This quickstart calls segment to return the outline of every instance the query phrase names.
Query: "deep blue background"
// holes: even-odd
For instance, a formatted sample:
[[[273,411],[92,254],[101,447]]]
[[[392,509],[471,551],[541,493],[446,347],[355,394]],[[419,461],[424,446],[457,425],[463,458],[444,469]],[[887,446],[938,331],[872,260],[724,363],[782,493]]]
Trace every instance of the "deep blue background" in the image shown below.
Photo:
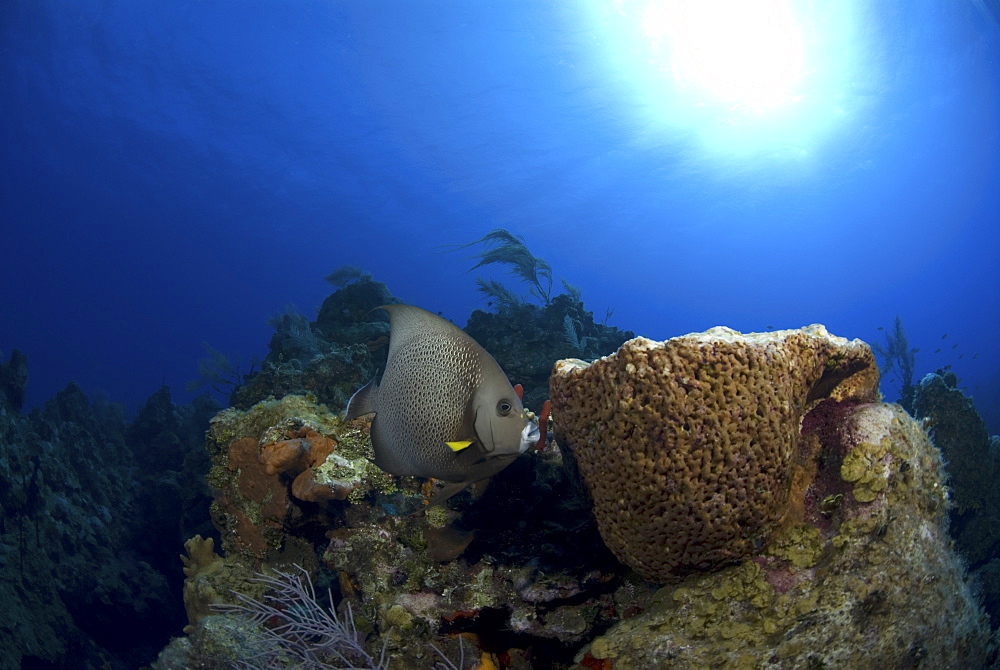
[[[917,354],[918,375],[950,363],[998,433],[1000,426],[1000,263],[1000,38],[995,15],[982,3],[915,0],[792,4],[805,29],[808,74],[794,104],[760,114],[672,94],[664,63],[636,29],[644,3],[239,1],[5,0],[0,12],[0,351],[19,347],[30,357],[29,404],[39,403],[71,380],[134,408],[164,381],[179,393],[195,376],[203,341],[224,352],[263,356],[271,329],[265,319],[292,304],[309,317],[331,288],[322,278],[341,264],[359,264],[404,299],[464,323],[472,309],[484,306],[462,254],[434,254],[437,245],[471,241],[498,226],[520,233],[557,274],[577,286],[599,320],[613,306],[612,323],[659,340],[721,324],[747,331],[825,323],[834,334],[874,341],[899,313]]]

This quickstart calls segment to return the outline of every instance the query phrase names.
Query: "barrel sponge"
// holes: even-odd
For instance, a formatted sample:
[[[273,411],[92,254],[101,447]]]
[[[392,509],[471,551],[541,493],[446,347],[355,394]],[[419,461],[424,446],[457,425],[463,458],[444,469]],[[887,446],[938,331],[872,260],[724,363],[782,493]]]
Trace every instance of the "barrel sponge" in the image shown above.
[[[877,396],[878,369],[868,344],[830,335],[822,324],[796,330],[743,334],[723,326],[659,342],[640,337],[626,342],[618,352],[588,364],[573,358],[556,362],[549,386],[559,445],[569,452],[593,498],[594,512],[602,538],[619,559],[649,581],[666,583],[758,553],[787,509],[802,418],[823,399],[871,401]]]

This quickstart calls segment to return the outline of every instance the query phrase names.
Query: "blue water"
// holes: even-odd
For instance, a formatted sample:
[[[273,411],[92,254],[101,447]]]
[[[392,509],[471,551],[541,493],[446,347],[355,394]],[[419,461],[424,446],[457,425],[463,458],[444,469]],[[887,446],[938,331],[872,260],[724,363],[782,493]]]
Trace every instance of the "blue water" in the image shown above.
[[[659,340],[721,324],[745,331],[823,323],[835,334],[879,342],[898,313],[917,354],[917,375],[950,364],[996,432],[1000,432],[1000,263],[1000,34],[995,3],[912,1],[790,3],[801,69],[777,103],[763,104],[679,78],[670,44],[650,29],[650,2],[477,2],[6,0],[0,12],[0,352],[20,348],[30,359],[28,406],[39,404],[71,380],[134,409],[164,381],[182,402],[206,343],[227,354],[263,357],[271,330],[265,320],[291,304],[309,317],[332,288],[322,278],[341,264],[359,264],[403,299],[464,323],[471,311],[485,306],[462,254],[435,254],[441,244],[471,242],[497,226],[522,234],[532,251],[578,289],[599,320],[613,307],[610,323]],[[755,90],[753,70],[736,78]]]

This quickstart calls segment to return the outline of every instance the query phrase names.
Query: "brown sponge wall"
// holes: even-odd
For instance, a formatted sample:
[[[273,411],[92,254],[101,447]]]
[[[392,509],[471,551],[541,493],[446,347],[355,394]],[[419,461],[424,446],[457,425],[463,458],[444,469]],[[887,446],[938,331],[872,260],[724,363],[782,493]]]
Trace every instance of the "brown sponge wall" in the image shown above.
[[[816,325],[797,330],[744,334],[722,327],[661,342],[638,338],[626,342],[617,353],[588,364],[572,359],[557,362],[551,380],[552,415],[562,446],[571,451],[594,500],[594,511],[603,540],[617,557],[650,581],[667,582],[740,559],[759,551],[786,510],[803,415],[823,398],[873,400],[877,394],[878,370],[868,345],[830,335],[823,326]]]

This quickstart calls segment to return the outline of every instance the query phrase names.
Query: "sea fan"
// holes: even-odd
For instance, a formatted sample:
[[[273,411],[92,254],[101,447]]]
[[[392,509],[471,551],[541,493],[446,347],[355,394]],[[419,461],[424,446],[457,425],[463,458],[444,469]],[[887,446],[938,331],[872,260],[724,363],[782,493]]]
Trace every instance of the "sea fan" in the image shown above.
[[[899,392],[903,397],[913,386],[913,381],[915,365],[915,355],[918,349],[910,348],[902,322],[901,317],[897,315],[892,329],[885,331],[885,343],[872,342],[871,346],[880,362],[880,372],[883,377],[890,375],[894,376],[900,384]]]
[[[560,279],[566,293],[574,303],[582,303],[582,298],[580,289],[566,281],[565,279]]]
[[[346,604],[342,616],[333,608],[331,592],[326,591],[331,603],[327,608],[318,602],[312,581],[307,571],[295,564],[298,574],[274,570],[274,576],[260,574],[253,580],[266,586],[268,595],[261,599],[234,592],[237,603],[216,605],[212,608],[217,612],[238,617],[246,626],[258,629],[262,634],[259,643],[248,649],[239,667],[245,670],[261,670],[279,667],[303,670],[389,670],[387,651],[390,630],[384,637],[383,645],[377,658],[368,653],[363,644],[365,636],[358,632],[350,604]],[[465,670],[465,649],[460,639],[458,663],[451,661],[435,644],[429,646],[442,659],[433,665],[434,670]]]
[[[207,355],[197,361],[198,378],[187,383],[185,389],[189,393],[197,391],[207,386],[220,395],[228,398],[232,391],[255,375],[258,363],[255,359],[251,359],[248,368],[243,365],[238,354],[232,358],[228,355],[214,348],[205,341],[203,347]]]
[[[284,666],[279,664],[290,660],[294,667],[307,669],[376,670],[388,670],[386,654],[387,636],[378,657],[373,657],[364,648],[362,635],[358,633],[349,602],[343,615],[339,615],[333,607],[325,607],[318,602],[313,584],[306,570],[296,565],[299,574],[276,571],[274,576],[260,574],[255,580],[268,588],[268,595],[261,599],[234,592],[237,603],[218,605],[214,609],[221,613],[234,615],[244,620],[247,625],[257,627],[262,633],[261,644],[248,651],[241,667],[251,670]]]
[[[476,281],[478,286],[478,290],[494,302],[498,308],[511,307],[521,305],[524,301],[498,281],[491,279],[485,279],[479,276]]]
[[[482,244],[485,250],[472,257],[479,260],[469,271],[491,264],[498,263],[507,266],[510,273],[528,284],[530,293],[545,305],[551,303],[552,275],[551,267],[544,261],[534,256],[527,247],[523,238],[504,229],[495,229],[478,240],[462,245],[449,245],[446,250],[451,251]],[[480,285],[482,290],[483,281]]]
[[[583,356],[591,342],[591,338],[586,336],[580,337],[577,332],[577,323],[568,313],[564,318],[563,324],[564,330],[564,338],[567,343],[571,345],[579,356]]]

